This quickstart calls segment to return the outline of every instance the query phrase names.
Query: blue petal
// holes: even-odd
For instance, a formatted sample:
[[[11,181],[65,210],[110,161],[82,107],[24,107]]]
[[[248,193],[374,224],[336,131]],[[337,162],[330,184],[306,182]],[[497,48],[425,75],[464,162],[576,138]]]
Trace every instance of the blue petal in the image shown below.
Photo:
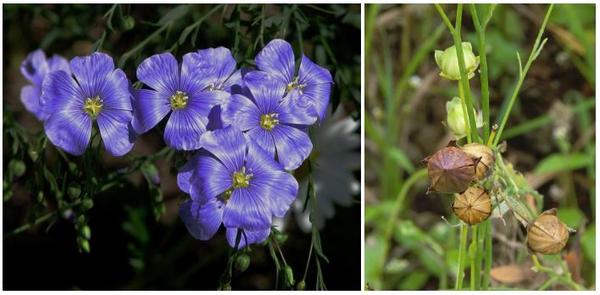
[[[282,124],[279,124],[272,130],[277,152],[278,161],[283,165],[286,170],[293,170],[299,167],[305,159],[309,156],[312,149],[312,143],[307,133],[294,127]]]
[[[180,86],[179,81],[179,68],[178,63],[174,56],[170,53],[164,53],[160,54],[156,54],[146,59],[138,66],[136,74],[139,80],[148,86],[164,95],[169,97],[179,90]]]
[[[272,219],[271,206],[267,196],[259,195],[260,192],[252,189],[252,185],[246,188],[239,188],[234,190],[226,204],[223,217],[223,222],[226,227],[240,228],[253,231],[266,228],[271,226]],[[252,179],[249,181],[252,183]]]
[[[130,151],[134,144],[134,140],[130,137],[129,128],[132,116],[131,111],[111,109],[113,110],[102,110],[97,119],[99,130],[106,150],[110,152],[114,156],[122,156]]]
[[[304,96],[305,96],[313,102],[316,111],[320,119],[323,120],[326,114],[328,104],[330,99],[331,87],[333,83],[332,76],[328,70],[315,64],[303,54],[299,72],[299,82],[301,85],[305,85],[302,91]]]
[[[48,67],[45,54],[43,50],[39,49],[28,54],[25,60],[24,59],[20,66],[20,70],[23,76],[28,80],[33,83],[38,85],[41,84],[44,77],[48,72]]]
[[[214,199],[209,202],[201,205],[199,203],[188,200],[181,204],[179,210],[179,214],[191,235],[195,238],[201,240],[207,240],[214,236],[214,235],[218,230],[221,224],[223,216],[223,203],[215,199]]]
[[[43,112],[40,104],[41,88],[33,85],[26,85],[21,90],[20,97],[21,101],[27,110],[28,111],[35,115],[36,118],[41,121],[44,121],[49,115]]]
[[[132,111],[132,96],[129,90],[130,84],[124,72],[120,69],[116,69],[104,77],[104,82],[101,88],[98,89],[98,94],[102,100],[103,108],[102,106],[102,111],[113,110],[123,111],[122,110]]]
[[[70,66],[69,62],[63,57],[55,54],[52,57],[47,60],[48,66],[49,71],[56,71],[60,70],[65,71],[69,73],[71,73]]]
[[[197,76],[204,81],[206,86],[211,85],[220,89],[225,90],[225,85],[228,80],[236,70],[236,62],[231,53],[230,50],[224,47],[220,47],[216,48],[210,48],[197,51],[197,52],[186,54],[190,58],[190,62],[194,65],[194,71],[197,71],[196,76]],[[184,64],[186,59],[184,55]]]
[[[194,172],[194,183],[193,181],[194,191],[198,193],[191,194],[195,201],[200,202],[204,202],[210,199],[216,198],[227,190],[232,187],[232,175],[222,163],[212,156],[208,155],[209,156],[202,156],[198,157],[196,168]]]
[[[44,123],[45,132],[49,140],[56,146],[73,155],[80,155],[84,153],[90,141],[92,126],[92,122],[88,115],[82,110],[80,111],[67,111],[51,113],[47,120]]]
[[[207,132],[202,136],[202,147],[209,152],[213,154],[216,158],[222,162],[230,173],[240,170],[243,164],[246,151],[246,139],[240,130],[234,126],[230,126],[225,128],[213,131]]]
[[[177,182],[179,189],[186,193],[191,194],[190,189],[191,185],[191,178],[195,168],[197,165],[198,156],[194,156],[183,165],[179,170],[177,174]]]
[[[249,245],[254,244],[258,244],[266,240],[270,234],[270,228],[266,228],[268,229],[258,230],[254,231],[244,230],[240,234],[240,240],[238,244],[238,248],[236,249],[241,249]],[[238,232],[238,228],[226,228],[226,237],[229,244],[233,248],[235,248]]]
[[[251,93],[258,108],[263,114],[270,113],[276,110],[279,103],[283,98],[286,89],[286,85],[280,82],[265,72],[254,71],[244,75],[244,83]]]
[[[42,88],[42,96],[40,100],[42,103],[42,110],[48,114],[52,114],[65,111],[83,112],[84,98],[79,87],[74,79],[67,72],[61,71],[56,71],[49,74],[44,81]]]
[[[224,84],[224,90],[230,93],[235,93],[235,88],[240,88],[244,86],[242,76],[242,72],[241,70],[237,70],[228,78]]]
[[[176,110],[171,113],[164,131],[164,139],[167,145],[177,150],[195,150],[201,147],[200,137],[206,130],[207,118],[201,115],[191,108],[184,109]]]
[[[169,99],[157,91],[146,89],[141,89],[136,91],[136,101],[134,111],[134,118],[132,122],[133,127],[137,133],[141,134],[146,132],[151,129],[159,123],[171,110]]]
[[[101,94],[100,92],[106,82],[106,77],[114,70],[114,64],[113,59],[108,55],[100,52],[96,52],[88,56],[80,57],[76,57],[71,60],[71,69],[79,85],[82,90],[82,94],[86,97],[94,97]]]
[[[295,178],[290,174],[284,171],[282,166],[278,163],[268,154],[254,143],[250,143],[246,160],[246,165],[253,173],[249,188],[268,201],[272,214],[277,217],[284,217],[297,195],[298,189],[298,184]]]
[[[207,130],[215,130],[223,128],[223,122],[221,116],[222,111],[220,105],[215,105],[211,110],[208,116],[208,119]]]
[[[260,113],[257,106],[253,103],[251,99],[245,96],[236,94],[230,96],[230,99],[223,105],[222,118],[224,125],[234,125],[242,131],[246,131],[260,126]]]
[[[307,107],[303,107],[298,105],[296,100],[288,94],[282,101],[276,111],[278,115],[279,122],[283,124],[304,125],[312,125],[316,120],[316,116],[313,115],[312,112],[307,109]]]
[[[268,72],[270,74],[281,82],[287,84],[293,81],[295,68],[294,63],[294,54],[291,45],[287,42],[281,39],[274,39],[265,46],[258,54],[255,59],[257,67],[262,71]]]
[[[269,156],[273,159],[275,158],[276,152],[275,144],[272,131],[267,131],[259,127],[258,128],[254,128],[250,130],[246,133],[247,137],[258,144],[263,150],[267,152]]]

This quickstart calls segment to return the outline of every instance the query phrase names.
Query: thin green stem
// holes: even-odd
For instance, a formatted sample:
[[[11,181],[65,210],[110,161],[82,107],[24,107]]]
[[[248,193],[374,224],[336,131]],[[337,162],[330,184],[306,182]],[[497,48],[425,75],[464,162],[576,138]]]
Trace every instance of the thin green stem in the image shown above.
[[[390,216],[384,232],[383,239],[382,255],[385,256],[381,260],[382,265],[378,266],[378,277],[382,280],[383,270],[389,248],[391,236],[396,223],[397,218],[402,210],[402,206],[410,189],[414,184],[423,179],[427,178],[427,169],[421,169],[412,174],[403,184],[397,196]]]
[[[572,276],[563,260],[561,262],[561,266],[563,269],[563,273],[559,274],[551,268],[543,266],[540,262],[536,254],[532,254],[531,258],[534,265],[533,269],[535,272],[539,271],[543,272],[547,274],[551,277],[549,280],[559,280],[573,289],[579,291],[586,290],[585,288],[572,280]],[[547,288],[548,286],[543,285],[544,288]]]
[[[482,288],[483,290],[487,290],[489,285],[490,279],[490,274],[492,263],[492,254],[493,249],[492,240],[492,234],[493,228],[492,223],[489,218],[486,222],[485,250],[486,254],[484,260],[485,269],[483,277]]]
[[[533,47],[531,51],[527,62],[524,68],[521,68],[520,59],[517,51],[517,55],[519,58],[519,77],[515,87],[509,100],[508,106],[504,112],[502,117],[500,120],[499,128],[496,134],[493,144],[494,148],[499,143],[503,131],[514,104],[517,98],[520,89],[527,73],[530,67],[533,62],[539,55],[545,44],[548,39],[540,40],[543,34],[554,5],[550,4],[545,16],[543,23],[538,32],[538,34]]]
[[[463,282],[464,276],[464,257],[466,253],[467,236],[468,226],[465,224],[461,224],[460,229],[460,238],[458,264],[458,268],[456,280],[455,289],[458,290],[462,289]]]
[[[483,115],[483,138],[484,142],[488,141],[490,130],[489,95],[489,85],[488,74],[487,59],[485,35],[485,31],[487,22],[482,26],[479,19],[475,4],[470,4],[470,9],[474,25],[478,38],[480,62],[480,71],[481,93],[481,99]],[[491,16],[491,12],[489,13],[487,21]],[[492,7],[489,11],[493,11]]]
[[[465,127],[465,132],[467,136],[467,142],[470,143],[472,142],[472,139],[470,131],[469,120],[467,112],[467,108],[466,103],[464,97],[464,91],[461,83],[458,81],[459,98],[460,98],[461,103],[461,107],[463,111],[463,116]]]
[[[477,290],[479,283],[479,273],[477,263],[478,263],[477,259],[478,253],[478,224],[471,226],[472,233],[471,236],[471,242],[469,252],[471,266],[470,264],[470,286],[471,290]]]

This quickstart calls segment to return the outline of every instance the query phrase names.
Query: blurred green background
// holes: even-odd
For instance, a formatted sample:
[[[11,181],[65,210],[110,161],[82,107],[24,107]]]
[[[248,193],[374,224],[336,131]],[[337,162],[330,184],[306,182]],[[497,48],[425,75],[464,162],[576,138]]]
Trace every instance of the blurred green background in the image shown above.
[[[118,188],[109,189],[94,197],[93,207],[88,211],[76,206],[71,210],[57,207],[56,192],[44,187],[42,198],[37,198],[35,186],[43,167],[35,166],[28,152],[42,136],[42,125],[24,109],[19,99],[20,88],[28,83],[19,72],[19,65],[29,52],[41,47],[48,55],[59,54],[69,59],[75,56],[87,55],[97,49],[110,54],[134,83],[136,65],[148,56],[170,50],[179,60],[184,53],[204,48],[222,46],[230,48],[240,67],[252,67],[254,57],[264,45],[274,38],[283,38],[291,43],[297,56],[302,51],[314,61],[330,70],[335,82],[331,98],[334,109],[342,109],[343,118],[360,119],[360,5],[56,5],[50,4],[4,5],[3,9],[4,23],[3,95],[4,157],[3,249],[4,289],[216,289],[219,285],[219,277],[226,269],[229,247],[221,230],[211,241],[197,241],[190,236],[177,215],[178,203],[185,197],[176,187],[175,174],[185,157],[158,157],[155,162],[160,176],[160,185],[155,187],[146,183],[141,173],[134,173]],[[324,280],[329,289],[360,289],[360,214],[359,195],[353,195],[354,201],[349,207],[338,207],[334,218],[328,221],[321,233],[322,246],[330,264],[322,264]],[[266,247],[253,247],[249,269],[245,273],[234,272],[232,289],[270,289],[275,287],[275,267]],[[290,217],[286,227],[287,241],[282,247],[296,278],[302,277],[312,236],[301,231]],[[91,254],[80,254],[77,247],[73,218],[85,214],[91,229]],[[132,154],[136,156],[152,154],[164,147],[161,134],[155,129],[137,139]],[[101,175],[127,166],[129,161],[106,156],[97,173]],[[45,150],[49,171],[65,169],[55,149],[49,144]],[[51,217],[44,222],[16,235],[8,234],[19,227],[28,224],[47,214]],[[22,161],[26,167],[25,175],[18,176],[9,165],[12,159]],[[315,264],[309,270],[306,286],[309,290],[315,286]],[[60,184],[65,179],[62,174],[55,174],[56,181]],[[355,178],[359,179],[360,171],[353,171]],[[63,217],[52,212],[64,212]]]
[[[453,138],[441,122],[447,119],[445,103],[457,93],[456,83],[441,79],[434,58],[434,50],[443,50],[453,44],[452,38],[433,5],[366,5],[365,66],[365,150],[366,250],[365,255],[366,289],[454,289],[458,256],[458,227],[450,226],[459,223],[450,210],[451,198],[435,194],[425,195],[428,184],[421,160],[447,144]],[[509,146],[503,157],[525,175],[530,185],[544,195],[543,210],[556,207],[562,220],[575,230],[562,254],[576,282],[588,288],[595,288],[595,5],[555,5],[545,34],[548,42],[528,73],[503,135]],[[492,125],[501,113],[518,75],[517,50],[525,60],[532,46],[546,9],[546,5],[497,5],[486,33],[488,63],[490,82],[490,110]],[[494,218],[492,285],[494,289],[537,289],[549,278],[545,275],[533,273],[524,242],[525,231],[512,216],[506,215],[503,221]],[[463,40],[471,42],[477,56],[477,36],[467,7],[463,15]],[[479,80],[478,76],[470,82],[475,98],[480,97]],[[454,20],[456,5],[444,5],[447,14]],[[390,232],[386,233],[389,219],[398,214]],[[554,283],[547,287],[562,289],[561,283]],[[557,265],[557,261],[547,258],[546,264]]]

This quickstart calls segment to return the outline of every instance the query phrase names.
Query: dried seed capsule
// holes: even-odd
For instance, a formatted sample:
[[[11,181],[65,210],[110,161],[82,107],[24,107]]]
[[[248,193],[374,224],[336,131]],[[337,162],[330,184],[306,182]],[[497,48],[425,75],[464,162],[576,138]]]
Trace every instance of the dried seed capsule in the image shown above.
[[[487,146],[482,144],[476,143],[471,143],[463,146],[462,149],[463,151],[475,159],[480,159],[476,167],[475,179],[478,180],[484,179],[489,173],[493,167],[495,162],[495,157],[493,151]]]
[[[527,247],[533,252],[547,255],[559,253],[565,246],[569,237],[569,231],[566,225],[556,217],[556,208],[545,211],[539,216],[528,226],[527,237]]]
[[[491,206],[491,199],[488,193],[480,187],[472,186],[467,189],[463,194],[456,194],[452,207],[454,212],[461,220],[470,225],[477,224],[485,220],[490,216],[492,207]]]
[[[424,160],[427,164],[428,174],[431,184],[427,192],[454,193],[461,193],[466,190],[474,178],[475,174],[476,161],[460,149],[452,146],[447,146]]]

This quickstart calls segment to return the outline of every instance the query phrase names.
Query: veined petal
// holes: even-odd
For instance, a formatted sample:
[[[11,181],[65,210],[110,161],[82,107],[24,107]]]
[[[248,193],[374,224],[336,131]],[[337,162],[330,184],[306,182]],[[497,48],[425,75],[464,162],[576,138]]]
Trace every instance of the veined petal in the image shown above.
[[[245,230],[240,231],[236,228],[226,228],[226,237],[229,244],[232,248],[235,248],[238,234],[238,230],[240,233],[240,238],[237,249],[242,249],[249,245],[254,244],[258,244],[266,240],[270,234],[270,226],[269,228],[255,231]]]
[[[207,118],[211,110],[214,106],[219,105],[225,101],[230,95],[226,91],[202,91],[194,94],[190,94],[186,109],[192,109],[203,117],[203,121],[208,122]]]
[[[199,194],[197,196],[193,196],[197,202],[204,202],[207,200],[215,198],[227,190],[232,187],[232,175],[222,163],[211,155],[207,155],[198,157],[196,168],[194,172],[195,178],[196,180],[194,184]]]
[[[241,70],[237,70],[226,80],[223,86],[224,86],[224,90],[230,93],[234,93],[234,88],[238,87],[239,88],[243,87],[242,71]]]
[[[270,208],[270,204],[267,199],[267,196],[262,196],[250,186],[248,187],[235,189],[225,207],[223,218],[223,222],[226,227],[240,228],[253,231],[263,229],[270,227],[272,219],[272,214]]]
[[[274,160],[276,152],[275,144],[272,131],[267,131],[259,127],[255,128],[249,130],[246,134],[247,137],[253,141],[259,146]]]
[[[64,57],[55,54],[50,58],[47,60],[48,66],[48,68],[50,72],[60,70],[64,71],[68,73],[72,73],[71,72],[69,61],[67,61]]]
[[[49,140],[56,146],[73,155],[80,155],[84,153],[90,141],[92,126],[92,121],[83,110],[78,111],[67,111],[51,113],[47,120],[44,123],[45,132]]]
[[[160,92],[164,95],[171,95],[180,89],[179,76],[179,68],[178,63],[174,56],[170,53],[162,53],[160,54],[156,54],[146,59],[138,66],[136,74],[139,80],[153,89]]]
[[[43,112],[40,104],[41,88],[33,85],[28,85],[21,88],[20,98],[27,111],[35,115],[36,118],[41,121],[45,120],[49,115]]]
[[[302,92],[311,100],[314,102],[315,108],[321,120],[323,120],[326,113],[328,102],[329,104],[331,89],[333,82],[332,76],[328,70],[312,62],[310,59],[303,55],[299,71],[299,85],[305,85]]]
[[[110,152],[114,156],[122,156],[130,151],[134,144],[134,139],[131,138],[129,130],[132,117],[131,111],[111,109],[113,110],[103,110],[97,118],[98,127],[106,150]]]
[[[233,94],[230,98],[222,107],[222,120],[225,125],[234,125],[242,131],[246,131],[260,126],[260,113],[258,107],[253,103],[251,99],[245,96],[237,94]]]
[[[265,46],[258,54],[255,59],[257,67],[262,71],[267,72],[277,79],[286,84],[287,84],[293,81],[295,68],[294,55],[291,45],[287,42],[281,39],[274,39]]]
[[[224,205],[219,200],[214,199],[204,204],[202,204],[189,200],[188,200],[181,204],[179,210],[179,214],[191,235],[195,238],[201,240],[208,240],[217,232],[221,224],[223,216],[223,209]]]
[[[246,160],[246,166],[252,171],[253,175],[249,188],[258,193],[257,194],[266,199],[273,215],[277,217],[284,217],[297,195],[298,189],[298,184],[295,178],[290,174],[284,171],[282,166],[278,163],[263,150],[254,143],[250,143],[248,153]]]
[[[129,89],[129,82],[124,72],[120,69],[116,69],[108,74],[104,79],[106,79],[99,90],[98,94],[102,100],[103,105],[102,110],[126,110],[131,112],[133,110],[132,105],[132,98]]]
[[[80,57],[76,57],[71,60],[71,70],[77,81],[84,96],[90,98],[101,94],[100,91],[105,83],[107,83],[106,78],[114,69],[114,63],[112,57],[104,53],[96,52],[88,56]]]
[[[180,190],[191,195],[190,188],[192,185],[191,178],[197,165],[197,161],[200,156],[194,156],[183,165],[179,170],[177,174],[177,183]]]
[[[272,130],[277,152],[278,161],[283,165],[286,170],[293,170],[299,167],[302,163],[309,155],[312,149],[312,143],[307,133],[297,128],[283,124],[279,124]]]
[[[136,99],[134,111],[134,117],[132,123],[133,127],[137,133],[141,134],[146,132],[158,124],[171,110],[169,99],[157,91],[146,89],[141,89],[136,91]]]
[[[65,111],[72,111],[83,112],[84,97],[78,85],[71,75],[63,71],[56,71],[49,74],[44,80],[40,101],[43,102],[42,109],[45,113],[52,114]]]
[[[193,70],[200,79],[204,80],[206,84],[205,86],[212,86],[218,89],[225,90],[224,86],[229,77],[235,72],[237,64],[230,51],[230,50],[224,47],[220,47],[216,48],[211,48],[200,50],[196,52],[186,54],[184,57],[184,65],[186,61],[186,56],[189,56],[189,61],[192,66],[193,64]]]
[[[269,113],[274,111],[277,107],[279,103],[283,98],[286,89],[286,85],[275,79],[267,73],[259,71],[254,71],[244,75],[244,83],[251,93],[258,108],[263,113]]]
[[[20,68],[21,73],[26,79],[35,84],[41,84],[44,77],[48,72],[48,67],[45,54],[43,50],[39,49],[28,54],[25,60],[21,63]]]
[[[310,106],[304,107],[298,105],[297,100],[290,96],[293,93],[291,93],[282,100],[277,109],[278,117],[280,123],[290,124],[297,125],[310,125],[314,124],[317,118],[311,111],[309,111]]]
[[[245,155],[247,146],[246,139],[242,133],[237,127],[230,126],[218,130],[206,132],[202,137],[202,147],[209,152],[213,154],[216,158],[222,162],[230,173],[232,173],[240,170],[244,162]]]
[[[193,109],[188,107],[188,108],[177,110],[172,112],[167,122],[164,133],[164,139],[167,145],[177,150],[195,150],[201,147],[200,137],[206,130],[207,119]]]

